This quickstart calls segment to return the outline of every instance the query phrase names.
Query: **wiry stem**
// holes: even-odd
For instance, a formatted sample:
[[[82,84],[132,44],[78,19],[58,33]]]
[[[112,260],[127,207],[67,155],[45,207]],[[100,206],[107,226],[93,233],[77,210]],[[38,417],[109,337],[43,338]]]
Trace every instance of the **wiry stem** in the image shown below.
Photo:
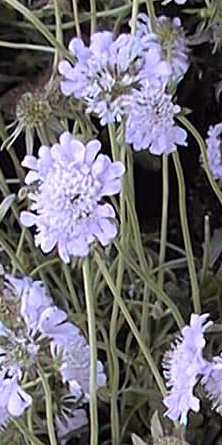
[[[162,191],[162,205],[161,228],[160,248],[159,259],[159,266],[160,266],[158,277],[159,286],[162,288],[163,287],[164,279],[164,271],[161,267],[164,264],[166,252],[167,234],[168,212],[169,185],[168,182],[169,182],[168,173],[168,157],[167,155],[163,155],[162,162],[162,184],[163,182]]]
[[[52,397],[51,390],[48,382],[48,378],[39,364],[38,365],[38,372],[41,379],[42,384],[45,394],[46,414],[47,422],[48,432],[50,443],[50,445],[57,445],[57,441],[54,428],[53,412]]]
[[[186,254],[191,284],[193,305],[196,313],[200,313],[201,311],[200,297],[199,288],[196,270],[195,265],[190,236],[187,214],[186,206],[186,202],[185,185],[182,167],[180,161],[179,157],[178,152],[172,154],[173,158],[177,176],[179,191],[179,204],[181,225],[183,236]]]
[[[88,321],[88,329],[90,352],[90,379],[89,383],[90,403],[90,445],[98,445],[98,424],[97,401],[97,396],[96,392],[97,386],[97,349],[96,328],[95,311],[92,290],[92,285],[90,267],[88,258],[86,258],[83,263],[83,273],[85,296],[87,313]]]

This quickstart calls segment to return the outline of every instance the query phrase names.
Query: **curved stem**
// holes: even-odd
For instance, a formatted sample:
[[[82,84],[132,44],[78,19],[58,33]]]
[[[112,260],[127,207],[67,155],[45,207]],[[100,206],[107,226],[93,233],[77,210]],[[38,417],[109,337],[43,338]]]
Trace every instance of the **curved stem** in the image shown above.
[[[88,321],[88,333],[89,337],[90,357],[90,380],[89,384],[90,400],[90,445],[98,445],[98,425],[97,402],[97,396],[96,392],[97,386],[97,353],[96,332],[96,328],[95,311],[92,290],[91,274],[90,270],[89,259],[88,257],[84,260],[82,269],[83,271],[84,288],[85,292],[86,305]]]
[[[78,38],[81,38],[81,32],[79,18],[78,11],[78,7],[77,0],[72,0],[73,9],[74,21],[75,22],[76,34]]]
[[[156,17],[154,5],[153,0],[145,0],[147,11],[148,14],[150,19],[152,31],[153,30],[155,29],[155,17]]]
[[[195,265],[190,236],[187,214],[186,206],[186,202],[185,185],[182,167],[180,161],[178,152],[174,152],[172,155],[176,171],[178,183],[179,191],[179,204],[181,225],[183,236],[186,254],[191,284],[193,305],[195,313],[200,313],[201,311],[200,297],[199,288],[196,270]]]
[[[150,368],[159,389],[162,395],[164,396],[166,392],[164,383],[150,351],[146,346],[132,318],[129,312],[125,303],[122,299],[120,294],[113,281],[111,276],[110,276],[109,272],[104,263],[101,259],[98,253],[96,251],[95,255],[95,259],[106,281],[109,288],[112,293],[114,298],[118,304],[127,322],[128,323],[133,334],[136,339],[139,346]]]
[[[81,307],[79,303],[79,300],[74,287],[70,270],[69,265],[62,263],[62,267],[65,277],[67,285],[70,295],[72,301],[73,307],[76,312],[81,312]]]
[[[46,413],[48,432],[50,443],[50,445],[57,445],[57,441],[54,428],[53,412],[52,397],[50,387],[48,381],[48,379],[40,365],[38,363],[38,372],[41,379],[42,384],[45,394]]]
[[[162,162],[162,206],[161,227],[160,248],[159,259],[159,263],[160,271],[159,269],[158,280],[159,285],[162,289],[163,286],[164,280],[164,269],[160,267],[164,264],[165,260],[166,252],[167,234],[168,212],[169,189],[168,159],[168,155],[163,155]]]
[[[210,184],[220,203],[222,206],[222,193],[210,170],[208,162],[207,149],[206,145],[203,139],[200,134],[196,129],[185,116],[180,116],[176,118],[184,125],[184,127],[191,133],[198,144],[202,157],[204,168],[206,172],[208,180],[209,180]]]

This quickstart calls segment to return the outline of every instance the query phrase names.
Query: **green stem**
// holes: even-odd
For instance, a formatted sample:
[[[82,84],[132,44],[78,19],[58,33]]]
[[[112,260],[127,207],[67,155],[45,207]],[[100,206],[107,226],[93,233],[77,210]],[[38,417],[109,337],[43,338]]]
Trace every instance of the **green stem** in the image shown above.
[[[15,255],[19,260],[21,254],[24,241],[25,240],[26,232],[27,229],[25,228],[23,228],[21,232],[20,238],[18,244]],[[12,271],[12,275],[14,275],[16,271],[16,267],[15,264]]]
[[[43,442],[42,442],[31,433],[23,421],[19,420],[17,420],[14,418],[12,418],[12,422],[24,437],[24,438],[29,440],[34,445],[44,445]]]
[[[179,116],[177,119],[182,123],[193,136],[199,146],[205,171],[210,184],[220,203],[222,206],[222,193],[210,170],[208,162],[207,149],[206,145],[203,139],[199,133],[196,129],[189,121],[185,116]]]
[[[175,152],[172,154],[177,176],[179,191],[179,205],[181,225],[183,236],[186,254],[191,284],[193,305],[195,313],[201,313],[201,308],[200,297],[198,281],[197,276],[195,265],[190,236],[187,214],[186,205],[186,198],[184,177],[182,168],[178,152]]]
[[[72,0],[73,9],[74,21],[75,22],[76,34],[78,38],[81,38],[81,31],[79,19],[78,8],[77,0]]]
[[[153,0],[145,0],[148,16],[149,16],[151,24],[151,29],[154,30],[155,28],[155,20],[156,16],[155,11]]]
[[[66,49],[66,48],[62,46],[48,29],[30,10],[23,5],[22,5],[20,1],[16,0],[3,0],[3,3],[4,2],[22,14],[27,20],[31,22],[34,27],[56,48],[57,48],[62,51],[62,52],[66,58],[72,62],[74,60],[73,59],[70,54]]]
[[[13,269],[18,269],[22,274],[26,274],[25,268],[23,266],[19,259],[16,255],[11,247],[7,242],[4,237],[4,234],[1,230],[0,232],[0,244],[2,248],[6,253],[10,259],[12,263],[13,267]]]
[[[134,336],[137,341],[140,348],[150,368],[159,389],[162,395],[164,396],[166,392],[163,380],[155,363],[153,359],[150,350],[146,346],[132,318],[128,310],[126,305],[122,299],[120,293],[114,283],[111,276],[110,276],[109,272],[104,263],[101,259],[98,253],[96,251],[95,255],[95,259],[106,281],[109,288],[112,293],[114,298],[119,306]]]
[[[116,301],[114,299],[112,310],[110,325],[110,348],[112,359],[112,370],[111,393],[111,423],[112,445],[119,445],[120,424],[119,419],[118,396],[119,382],[119,362],[117,354],[117,347],[116,342],[119,307]],[[126,221],[125,196],[126,192],[126,176],[123,180],[120,196],[120,242],[124,250],[126,246],[126,236],[127,232]],[[113,160],[120,160],[125,166],[125,147],[121,147],[119,151],[116,141],[114,126],[109,125],[109,133]],[[116,286],[119,292],[121,292],[123,282],[124,268],[124,255],[119,252],[118,259]]]
[[[65,277],[68,289],[69,289],[70,294],[74,310],[77,312],[81,312],[81,308],[79,302],[79,300],[74,287],[70,270],[69,265],[62,263],[62,267]]]
[[[159,264],[160,268],[158,276],[158,282],[160,287],[162,288],[163,287],[164,279],[164,269],[161,268],[165,261],[166,252],[167,234],[168,212],[169,189],[168,166],[168,157],[167,155],[163,155],[162,162],[162,182],[163,186],[162,187],[162,205],[161,228],[160,247],[159,260]]]
[[[131,32],[133,36],[136,32],[137,17],[139,8],[139,0],[133,0],[132,8],[131,23]]]
[[[25,43],[9,42],[0,40],[0,47],[2,47],[14,49],[19,49],[35,51],[40,51],[44,52],[53,53],[55,52],[55,49],[52,47],[47,46],[43,45],[34,45]]]
[[[151,276],[149,272],[150,271],[144,272],[134,259],[125,257],[125,261],[144,283],[147,283],[148,287],[156,296],[171,312],[180,330],[184,325],[184,321],[180,313],[180,312],[175,304],[168,296],[158,285],[155,281]],[[115,245],[118,251],[122,250],[121,249],[120,247],[116,242]]]
[[[94,300],[92,292],[91,270],[90,272],[89,258],[86,258],[83,263],[83,275],[86,305],[88,321],[88,333],[89,337],[90,357],[90,379],[89,383],[90,403],[90,445],[98,445],[98,424],[97,401],[97,396],[96,392],[97,386],[97,350],[96,327]]]
[[[90,6],[91,22],[91,30],[90,32],[92,37],[92,34],[96,32],[96,0],[90,0]]]
[[[48,382],[48,378],[39,364],[38,365],[38,372],[41,379],[42,384],[45,394],[46,414],[47,422],[48,432],[50,443],[50,445],[57,445],[57,441],[54,428],[53,411],[52,396],[50,387]]]
[[[52,266],[56,264],[59,264],[60,262],[59,258],[52,258],[42,263],[36,267],[31,271],[29,275],[32,277],[33,277],[43,270],[49,266]]]

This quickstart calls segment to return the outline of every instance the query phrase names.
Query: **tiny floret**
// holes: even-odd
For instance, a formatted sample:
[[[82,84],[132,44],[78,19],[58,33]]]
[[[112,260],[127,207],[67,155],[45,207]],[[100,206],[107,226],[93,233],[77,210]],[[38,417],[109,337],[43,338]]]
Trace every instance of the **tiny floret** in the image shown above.
[[[111,204],[103,202],[104,196],[111,196],[119,193],[121,186],[121,179],[124,173],[124,165],[120,162],[112,162],[108,156],[101,154],[97,155],[101,147],[99,140],[92,140],[85,145],[66,131],[60,137],[60,142],[51,148],[42,145],[39,151],[39,157],[25,156],[23,166],[30,169],[25,180],[28,185],[32,184],[37,187],[29,193],[31,204],[30,211],[22,211],[21,220],[26,227],[37,225],[37,233],[35,237],[36,246],[40,246],[44,254],[49,252],[56,246],[59,255],[64,262],[69,262],[72,256],[84,257],[88,255],[92,243],[97,240],[104,246],[108,245],[114,238],[117,233],[115,218],[115,212]]]
[[[219,123],[214,126],[210,126],[208,132],[208,136],[206,140],[208,161],[209,167],[212,173],[212,174],[216,180],[222,180],[222,123]]]
[[[166,415],[174,421],[179,419],[182,424],[187,424],[187,418],[189,410],[193,410],[195,413],[199,411],[200,404],[199,400],[193,393],[195,386],[200,378],[205,374],[208,367],[208,363],[203,357],[203,349],[206,343],[204,334],[208,327],[212,325],[212,321],[207,321],[209,314],[198,315],[192,313],[190,324],[185,326],[181,331],[181,335],[172,346],[171,350],[166,353],[163,361],[164,375],[167,381],[167,385],[169,392],[164,399],[164,403],[167,408]]]
[[[165,91],[165,86],[155,87],[146,82],[143,89],[134,93],[133,98],[128,105],[128,116],[126,120],[126,125],[125,138],[127,143],[132,144],[135,151],[138,151],[147,149],[154,155],[169,154],[177,149],[177,145],[187,145],[187,135],[186,131],[178,126],[175,121],[175,118],[180,111],[180,107],[172,102],[172,96]]]

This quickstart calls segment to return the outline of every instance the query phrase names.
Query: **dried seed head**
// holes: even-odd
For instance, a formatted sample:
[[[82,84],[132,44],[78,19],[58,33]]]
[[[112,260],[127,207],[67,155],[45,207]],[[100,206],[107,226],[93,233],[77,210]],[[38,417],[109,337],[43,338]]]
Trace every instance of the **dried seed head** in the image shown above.
[[[33,94],[29,92],[23,95],[19,101],[16,107],[16,115],[18,120],[23,127],[33,128],[44,123],[48,120],[52,113],[52,111],[48,101],[42,94]]]

